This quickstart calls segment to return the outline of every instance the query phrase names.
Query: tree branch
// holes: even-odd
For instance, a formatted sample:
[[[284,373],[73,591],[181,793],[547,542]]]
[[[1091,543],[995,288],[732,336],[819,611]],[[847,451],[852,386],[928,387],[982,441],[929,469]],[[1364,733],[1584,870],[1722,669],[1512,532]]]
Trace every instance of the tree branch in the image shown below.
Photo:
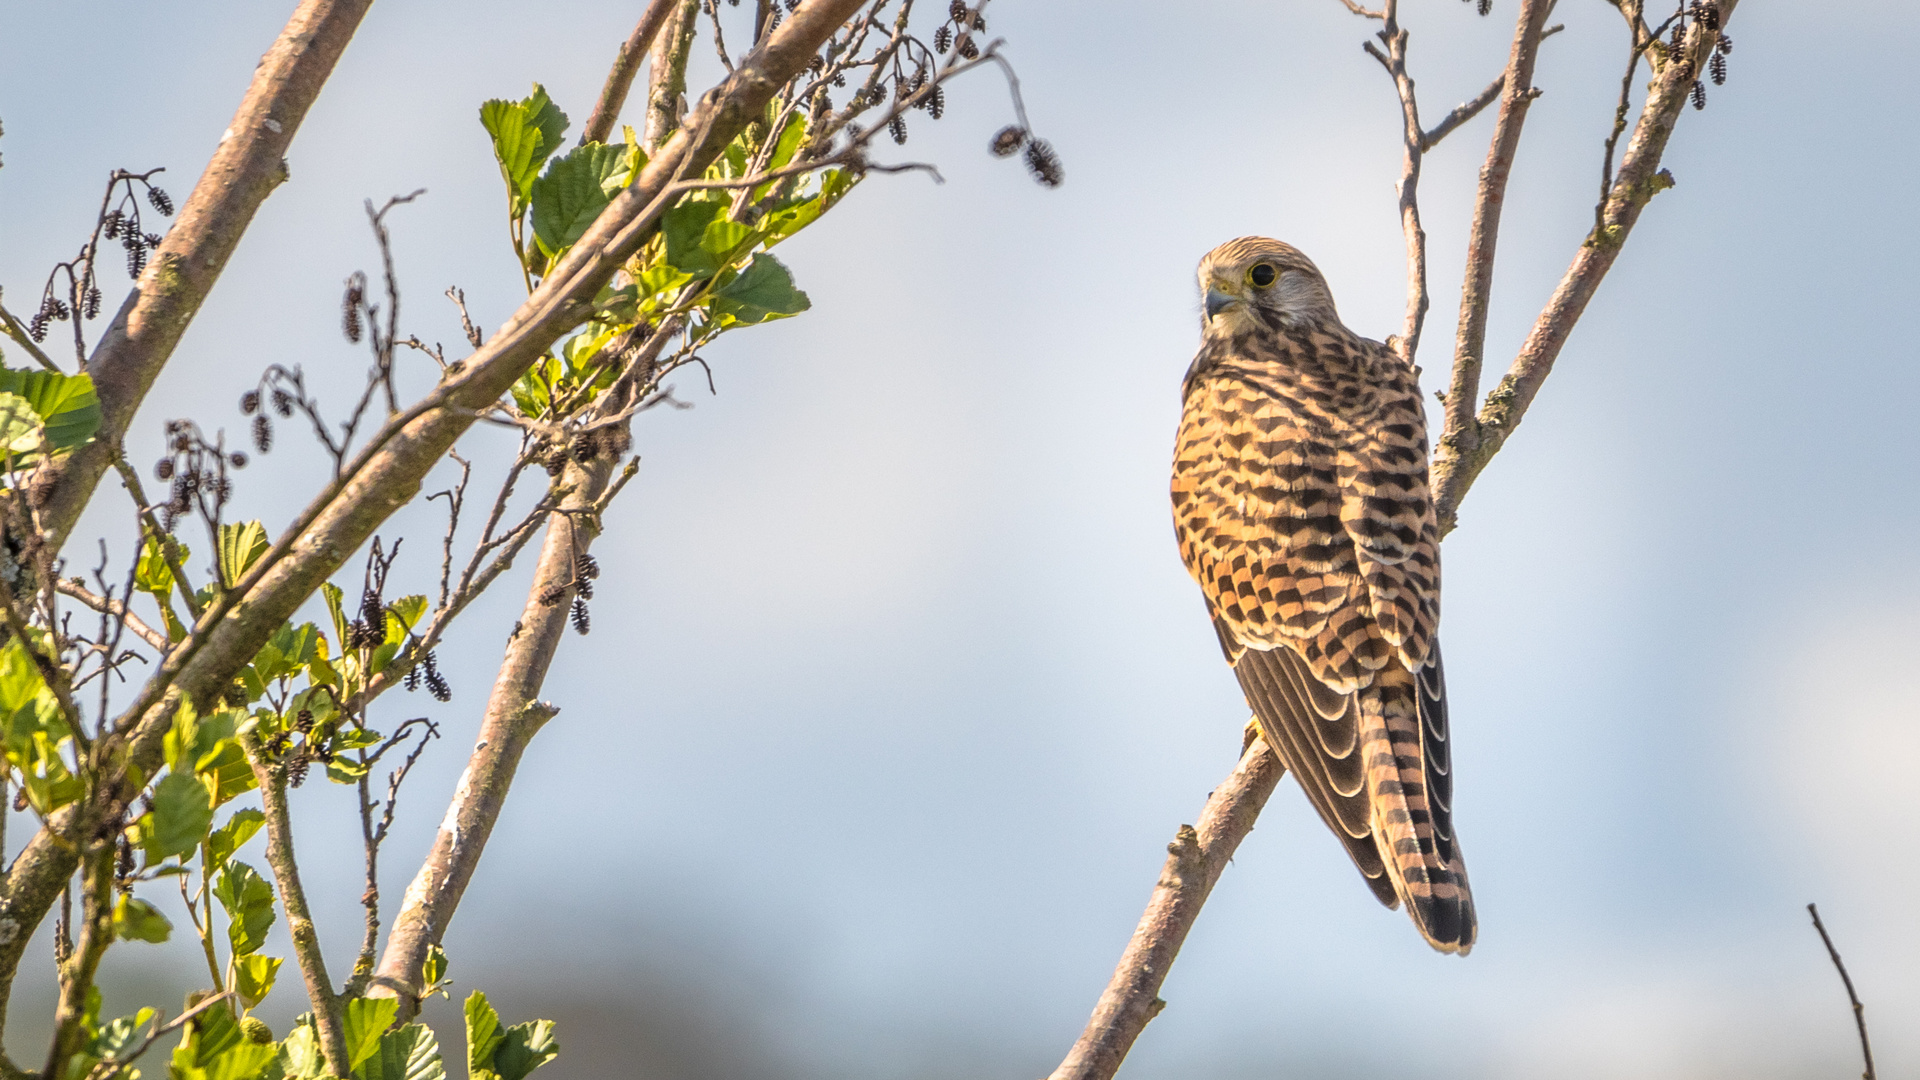
[[[1815,904],[1809,902],[1807,909],[1836,969],[1841,977],[1855,1017],[1865,1065],[1863,1080],[1876,1080],[1876,1072],[1871,1051],[1868,1033],[1864,1018],[1864,1006],[1858,997],[1849,974],[1820,917]]]
[[[262,201],[286,178],[285,156],[296,132],[373,0],[303,0],[256,70],[250,86],[210,162],[151,263],[93,351],[87,366],[102,408],[102,424],[93,442],[51,465],[48,499],[42,510],[51,547],[60,548],[107,468],[141,402],[219,277]]]
[[[1475,479],[1518,426],[1579,319],[1613,263],[1647,202],[1674,181],[1659,168],[1660,158],[1687,101],[1694,71],[1698,71],[1719,37],[1696,21],[1689,27],[1682,50],[1687,63],[1665,62],[1656,74],[1604,206],[1601,225],[1585,239],[1501,382],[1488,395],[1472,427],[1478,441],[1472,448],[1448,446],[1446,440],[1453,435],[1453,392],[1448,395],[1449,424],[1433,467],[1432,486],[1441,535],[1446,535],[1457,523],[1458,506]],[[1725,27],[1739,0],[1719,0],[1719,24]]]
[[[256,729],[248,725],[237,734],[260,789],[267,836],[267,859],[280,893],[297,962],[302,971],[324,1057],[332,1077],[350,1076],[340,1001],[326,973],[324,959],[299,876],[294,849],[284,770],[266,760]]]
[[[492,690],[476,746],[430,852],[407,891],[401,911],[395,916],[371,992],[401,997],[403,1015],[411,1016],[419,1005],[419,973],[429,946],[439,942],[479,861],[527,745],[558,709],[537,699],[568,622],[568,599],[573,595],[580,556],[586,553],[598,528],[590,509],[607,486],[619,461],[601,454],[585,465],[570,461],[561,480],[574,488],[551,521],[528,596]]]
[[[1535,95],[1532,80],[1539,45],[1552,0],[1522,0],[1507,70],[1500,81],[1504,88],[1500,110],[1486,163],[1481,170],[1469,240],[1454,359],[1437,456],[1444,462],[1472,452],[1481,443],[1474,413],[1477,401],[1499,226],[1504,197],[1528,108]],[[1451,518],[1441,517],[1442,536]]]
[[[1171,965],[1207,898],[1284,773],[1284,767],[1262,739],[1253,738],[1229,778],[1209,797],[1197,827],[1183,825],[1168,848],[1168,858],[1146,909],[1083,1034],[1050,1080],[1110,1080],[1144,1028],[1167,1004],[1157,996]]]
[[[106,614],[125,623],[128,629],[141,638],[150,646],[163,652],[171,646],[166,635],[149,625],[129,610],[125,603],[93,593],[78,582],[70,579],[56,579],[56,588],[61,594],[74,598],[92,610]]]
[[[630,36],[619,51],[591,115],[582,131],[581,142],[607,142],[642,61],[669,15],[676,6],[677,0],[649,0],[648,5]]]
[[[1419,216],[1417,192],[1425,142],[1419,119],[1414,82],[1406,68],[1407,31],[1397,21],[1398,0],[1386,0],[1378,15],[1347,4],[1358,13],[1384,21],[1377,36],[1388,48],[1384,54],[1369,41],[1362,47],[1382,65],[1394,82],[1402,113],[1403,163],[1396,189],[1407,254],[1407,306],[1398,350],[1407,363],[1413,364],[1429,305],[1426,259],[1426,238]]]

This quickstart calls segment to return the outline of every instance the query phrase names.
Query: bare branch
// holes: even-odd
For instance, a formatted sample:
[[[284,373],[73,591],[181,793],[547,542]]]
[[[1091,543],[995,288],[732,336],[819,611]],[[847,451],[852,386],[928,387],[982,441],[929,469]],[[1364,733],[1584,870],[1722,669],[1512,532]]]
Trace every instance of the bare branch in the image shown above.
[[[1552,0],[1522,0],[1508,66],[1501,81],[1505,89],[1486,164],[1481,171],[1469,241],[1455,352],[1437,457],[1445,461],[1473,452],[1480,442],[1475,417],[1500,218],[1507,184],[1530,103],[1536,95],[1531,84],[1539,43]],[[1442,536],[1447,528],[1448,518],[1441,516]]]
[[[1849,974],[1820,917],[1815,904],[1809,903],[1807,908],[1834,965],[1842,979],[1855,1017],[1865,1065],[1863,1080],[1876,1080],[1876,1072],[1871,1051],[1868,1033],[1864,1018],[1864,1006],[1857,995]]]
[[[251,84],[207,168],[134,291],[129,296],[86,364],[103,409],[101,427],[95,440],[54,465],[45,516],[50,545],[60,548],[108,466],[142,400],[229,260],[260,204],[286,177],[285,158],[294,136],[372,0],[304,0],[257,67]],[[0,945],[0,973],[12,970],[4,955],[13,947]]]
[[[620,49],[611,68],[598,100],[581,134],[581,143],[607,141],[630,90],[632,82],[657,35],[676,5],[676,0],[650,0],[630,36]]]
[[[1363,17],[1380,21],[1386,17],[1384,12],[1371,10],[1364,7],[1352,0],[1339,0],[1350,12]]]
[[[1499,385],[1489,393],[1471,427],[1475,444],[1454,441],[1454,390],[1449,392],[1449,422],[1434,463],[1431,485],[1442,536],[1456,525],[1459,504],[1475,479],[1518,426],[1587,305],[1616,259],[1647,201],[1674,181],[1658,164],[1688,97],[1693,77],[1719,38],[1698,21],[1690,25],[1681,56],[1685,63],[1668,62],[1656,73],[1606,202],[1602,224],[1585,239]],[[1739,0],[1718,0],[1719,23],[1723,27],[1730,19]]]
[[[1251,740],[1232,773],[1208,800],[1197,827],[1182,825],[1168,849],[1168,858],[1142,918],[1082,1036],[1049,1080],[1110,1080],[1144,1028],[1167,1004],[1157,996],[1165,977],[1208,896],[1285,771],[1277,755],[1258,737]]]

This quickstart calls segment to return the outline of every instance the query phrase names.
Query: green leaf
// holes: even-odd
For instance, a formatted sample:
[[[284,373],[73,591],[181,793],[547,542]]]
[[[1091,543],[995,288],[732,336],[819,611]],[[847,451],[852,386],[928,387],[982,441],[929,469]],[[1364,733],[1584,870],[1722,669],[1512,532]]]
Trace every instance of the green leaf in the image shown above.
[[[262,811],[250,808],[244,808],[235,811],[224,825],[210,833],[206,841],[207,849],[205,857],[207,869],[214,869],[223,865],[260,830],[265,820]]]
[[[8,716],[35,703],[45,685],[37,666],[30,657],[23,642],[16,638],[10,638],[0,650],[0,711]]]
[[[102,415],[91,377],[87,375],[70,375],[47,371],[0,370],[0,390],[24,398],[44,424],[47,441],[53,452],[67,450],[83,445],[91,440],[101,424]]]
[[[239,582],[270,548],[265,526],[257,520],[241,523],[221,524],[219,534],[218,563],[222,581],[229,585]]]
[[[493,1071],[503,1080],[523,1080],[530,1072],[556,1057],[560,1050],[553,1021],[537,1020],[513,1026],[507,1030],[493,1056]]]
[[[828,169],[819,174],[821,188],[818,193],[801,196],[769,215],[763,224],[770,234],[765,246],[770,248],[805,228],[831,208],[850,191],[855,182],[843,169]]]
[[[445,1080],[446,1072],[437,1040],[431,1030],[422,1024],[412,1023],[387,1032],[379,1040],[378,1052],[366,1060],[355,1075],[366,1080]]]
[[[422,999],[438,990],[444,998],[449,995],[441,988],[448,966],[448,958],[442,947],[438,943],[428,945],[427,954],[421,965],[421,993]]]
[[[343,607],[343,591],[331,582],[322,583],[321,590],[335,630],[335,641],[345,642],[347,638],[347,620]]]
[[[231,741],[242,715],[224,707],[205,717],[197,717],[189,701],[182,701],[176,712],[172,725],[162,741],[169,767],[180,772],[197,772],[211,762],[222,748],[222,743]]]
[[[264,1071],[277,1055],[277,1047],[270,1043],[257,1043],[243,1038],[240,1042],[215,1056],[203,1066],[205,1080],[261,1080]]]
[[[46,445],[47,439],[39,415],[28,400],[16,394],[0,390],[0,459],[16,467],[31,464]]]
[[[213,806],[207,789],[192,772],[177,771],[170,773],[155,786],[153,797],[153,834],[146,846],[149,860],[155,861],[192,851],[205,837],[213,816]]]
[[[399,640],[404,641],[406,635],[419,625],[429,606],[428,597],[416,594],[399,598],[389,604],[387,608],[390,616],[399,620],[400,628]],[[389,636],[394,636],[390,618]]]
[[[204,1009],[189,1022],[187,1033],[174,1050],[172,1063],[176,1077],[190,1069],[203,1069],[212,1062],[240,1045],[248,1043],[227,1003],[223,1001]]]
[[[792,277],[787,268],[771,255],[757,253],[744,270],[714,291],[712,308],[716,315],[734,324],[749,325],[794,315],[809,309],[810,302],[805,293],[795,288]]]
[[[245,1007],[251,1009],[258,1005],[270,992],[276,980],[277,972],[284,961],[283,958],[269,957],[254,954],[235,958],[233,962],[236,992]]]
[[[305,1080],[309,1078],[326,1076],[327,1069],[316,1032],[309,1015],[304,1017],[281,1043],[278,1062],[284,1076],[290,1080]]]
[[[723,209],[722,204],[716,201],[687,199],[670,208],[663,214],[660,232],[664,239],[666,263],[693,278],[710,276],[718,271],[719,265],[702,245],[707,227]]]
[[[635,151],[625,146],[589,142],[552,161],[544,174],[531,184],[532,224],[536,238],[544,254],[553,258],[572,246],[633,177]]]
[[[492,1070],[494,1054],[505,1035],[498,1015],[483,992],[476,990],[466,999],[464,1007],[469,1069],[477,1075],[481,1070]]]
[[[155,1009],[143,1007],[131,1016],[121,1017],[100,1026],[90,1048],[95,1056],[103,1059],[124,1060],[126,1055],[145,1040],[142,1031],[151,1021],[155,1014]]]
[[[782,130],[767,164],[767,171],[779,170],[790,164],[799,146],[807,125],[804,115],[796,111]]]
[[[399,1002],[394,998],[354,998],[345,1004],[343,1028],[350,1068],[356,1069],[379,1049],[382,1035],[392,1023],[397,1013]]]
[[[170,921],[151,904],[125,893],[117,902],[113,912],[114,933],[117,940],[138,940],[159,944],[168,940],[171,929]]]
[[[272,886],[247,864],[235,861],[227,864],[215,879],[214,896],[221,904],[229,919],[228,934],[233,953],[237,957],[254,953],[264,942],[268,931],[275,919],[275,896]]]
[[[530,96],[518,102],[497,99],[484,102],[480,110],[481,123],[491,136],[495,156],[509,190],[511,214],[516,219],[525,211],[531,187],[547,157],[559,148],[562,136],[568,125],[568,118],[551,101],[544,87],[536,83]]]
[[[257,787],[257,779],[242,749],[235,740],[225,740],[215,753],[201,763],[198,774],[208,789],[216,808]]]

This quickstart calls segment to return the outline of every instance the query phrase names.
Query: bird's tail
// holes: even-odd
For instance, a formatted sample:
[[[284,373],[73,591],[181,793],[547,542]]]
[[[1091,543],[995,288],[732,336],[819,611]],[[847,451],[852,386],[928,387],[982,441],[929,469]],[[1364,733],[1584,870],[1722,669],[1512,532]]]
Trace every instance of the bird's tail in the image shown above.
[[[1429,717],[1419,677],[1392,663],[1360,694],[1362,742],[1375,840],[1395,891],[1403,899],[1418,930],[1436,950],[1464,955],[1472,948],[1476,933],[1476,921],[1464,862],[1452,835],[1443,702],[1438,715]],[[1423,743],[1437,743],[1438,754],[1429,754]]]

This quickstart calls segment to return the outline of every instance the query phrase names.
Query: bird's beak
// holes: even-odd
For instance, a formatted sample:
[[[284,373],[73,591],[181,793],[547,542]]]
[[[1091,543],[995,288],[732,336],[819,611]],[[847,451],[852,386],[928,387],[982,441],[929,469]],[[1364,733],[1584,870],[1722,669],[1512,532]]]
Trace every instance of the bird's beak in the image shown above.
[[[1204,299],[1204,307],[1207,318],[1210,320],[1226,307],[1240,302],[1240,298],[1223,291],[1217,285],[1210,285],[1206,292]]]

